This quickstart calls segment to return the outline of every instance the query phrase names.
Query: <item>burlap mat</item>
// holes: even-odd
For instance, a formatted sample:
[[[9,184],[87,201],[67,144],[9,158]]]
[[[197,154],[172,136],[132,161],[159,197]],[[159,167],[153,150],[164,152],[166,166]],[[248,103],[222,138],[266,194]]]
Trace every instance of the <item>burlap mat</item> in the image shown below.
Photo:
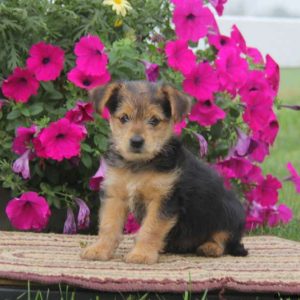
[[[68,235],[46,234],[11,232],[0,232],[0,278],[5,279],[29,280],[49,284],[64,283],[104,291],[132,292],[137,291],[170,292],[182,292],[189,290],[197,292],[214,289],[231,289],[240,291],[265,292],[277,292],[300,293],[300,243],[269,236],[248,237],[243,240],[251,254],[246,258],[226,256],[219,258],[205,258],[188,255],[162,255],[158,264],[149,266],[145,265],[126,264],[122,261],[122,257],[133,244],[133,237],[126,236],[119,248],[114,259],[108,262],[96,262],[84,261],[79,258],[82,243],[95,241],[96,237],[80,235]]]

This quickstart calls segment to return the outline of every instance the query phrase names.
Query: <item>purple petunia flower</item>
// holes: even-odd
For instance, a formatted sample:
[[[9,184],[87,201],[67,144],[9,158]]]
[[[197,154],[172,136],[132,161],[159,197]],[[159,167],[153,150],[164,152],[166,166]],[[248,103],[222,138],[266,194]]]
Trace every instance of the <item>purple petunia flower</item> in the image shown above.
[[[230,152],[231,152],[231,156],[242,157],[249,155],[257,148],[258,144],[253,138],[247,135],[241,130],[238,127],[237,132],[238,139],[236,144]]]
[[[102,159],[101,159],[99,168],[94,176],[92,177],[91,178],[89,182],[89,186],[91,190],[96,191],[100,189],[100,185],[103,180],[104,179],[107,167],[105,161]]]
[[[90,210],[89,208],[83,200],[79,198],[76,198],[75,200],[79,207],[79,211],[77,219],[78,228],[81,229],[85,229],[89,227],[90,223]]]
[[[159,66],[157,64],[153,63],[143,60],[142,62],[144,65],[145,69],[145,73],[146,77],[149,82],[156,82],[159,76]]]
[[[31,150],[29,149],[23,153],[13,164],[12,168],[13,172],[18,173],[16,174],[21,173],[23,178],[25,179],[29,179],[30,177],[30,172],[29,161],[31,153]]]
[[[194,132],[194,134],[197,138],[199,142],[200,157],[202,158],[206,156],[208,152],[208,144],[205,138],[200,134]]]
[[[72,234],[76,233],[76,226],[74,214],[71,208],[68,208],[67,211],[67,217],[64,224],[64,228],[63,233],[66,234]]]

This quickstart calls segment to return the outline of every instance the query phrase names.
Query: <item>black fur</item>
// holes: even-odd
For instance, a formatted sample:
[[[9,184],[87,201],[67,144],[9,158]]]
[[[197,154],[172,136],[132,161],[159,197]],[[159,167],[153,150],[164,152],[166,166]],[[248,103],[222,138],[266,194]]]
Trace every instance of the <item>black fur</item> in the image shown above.
[[[165,251],[179,253],[195,252],[200,245],[210,240],[214,233],[222,231],[228,232],[230,236],[225,248],[225,253],[236,256],[244,256],[248,253],[241,242],[245,221],[245,213],[242,205],[233,192],[229,191],[225,188],[222,180],[214,170],[198,159],[182,145],[180,141],[176,138],[172,138],[155,158],[147,162],[127,162],[115,151],[112,145],[106,156],[107,163],[112,166],[125,167],[135,172],[147,170],[155,170],[159,172],[169,172],[179,168],[181,174],[178,181],[175,185],[172,192],[164,202],[160,212],[161,218],[169,218],[177,216],[178,221],[167,236]]]

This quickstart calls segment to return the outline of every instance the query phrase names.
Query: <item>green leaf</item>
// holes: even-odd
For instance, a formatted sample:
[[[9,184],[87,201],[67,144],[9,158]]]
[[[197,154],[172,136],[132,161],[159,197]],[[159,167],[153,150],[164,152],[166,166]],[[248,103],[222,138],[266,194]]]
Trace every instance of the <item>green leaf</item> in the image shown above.
[[[55,89],[53,83],[51,81],[45,82],[41,81],[40,83],[43,88],[49,93],[51,94],[54,90],[55,92]]]
[[[7,116],[7,119],[10,120],[14,120],[18,118],[21,114],[19,110],[15,110],[11,111]]]
[[[100,134],[94,136],[94,142],[98,148],[102,151],[106,151],[108,146],[108,141],[107,137],[104,136]]]
[[[29,108],[27,106],[23,106],[21,109],[21,114],[27,117],[29,117],[31,114]]]
[[[83,144],[82,142],[81,147],[85,152],[92,153],[93,151],[93,150],[88,144],[84,143]]]
[[[232,106],[229,110],[230,117],[231,116],[234,118],[238,118],[240,114],[240,112],[237,108],[233,107]]]
[[[51,94],[50,92],[49,98],[54,100],[58,100],[63,98],[63,94],[62,94],[56,90],[54,90]]]
[[[215,140],[219,138],[221,136],[223,127],[222,122],[217,122],[215,125],[211,126],[211,134],[213,139]]]
[[[37,115],[43,111],[43,104],[41,103],[35,103],[37,104],[33,104],[30,108],[29,107],[31,115],[33,116]]]
[[[59,209],[61,208],[61,203],[60,199],[56,196],[55,195],[47,194],[47,201],[51,207],[52,206],[53,206]]]
[[[92,165],[92,160],[89,154],[85,153],[82,155],[82,162],[86,168],[90,168]]]

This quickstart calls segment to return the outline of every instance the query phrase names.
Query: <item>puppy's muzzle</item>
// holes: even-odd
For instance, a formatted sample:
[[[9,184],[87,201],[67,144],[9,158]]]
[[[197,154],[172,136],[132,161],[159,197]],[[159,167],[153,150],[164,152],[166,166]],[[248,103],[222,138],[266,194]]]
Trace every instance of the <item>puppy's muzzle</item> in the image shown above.
[[[130,147],[132,151],[133,152],[137,152],[135,153],[141,152],[142,149],[144,144],[144,138],[138,135],[133,136],[130,140]]]

